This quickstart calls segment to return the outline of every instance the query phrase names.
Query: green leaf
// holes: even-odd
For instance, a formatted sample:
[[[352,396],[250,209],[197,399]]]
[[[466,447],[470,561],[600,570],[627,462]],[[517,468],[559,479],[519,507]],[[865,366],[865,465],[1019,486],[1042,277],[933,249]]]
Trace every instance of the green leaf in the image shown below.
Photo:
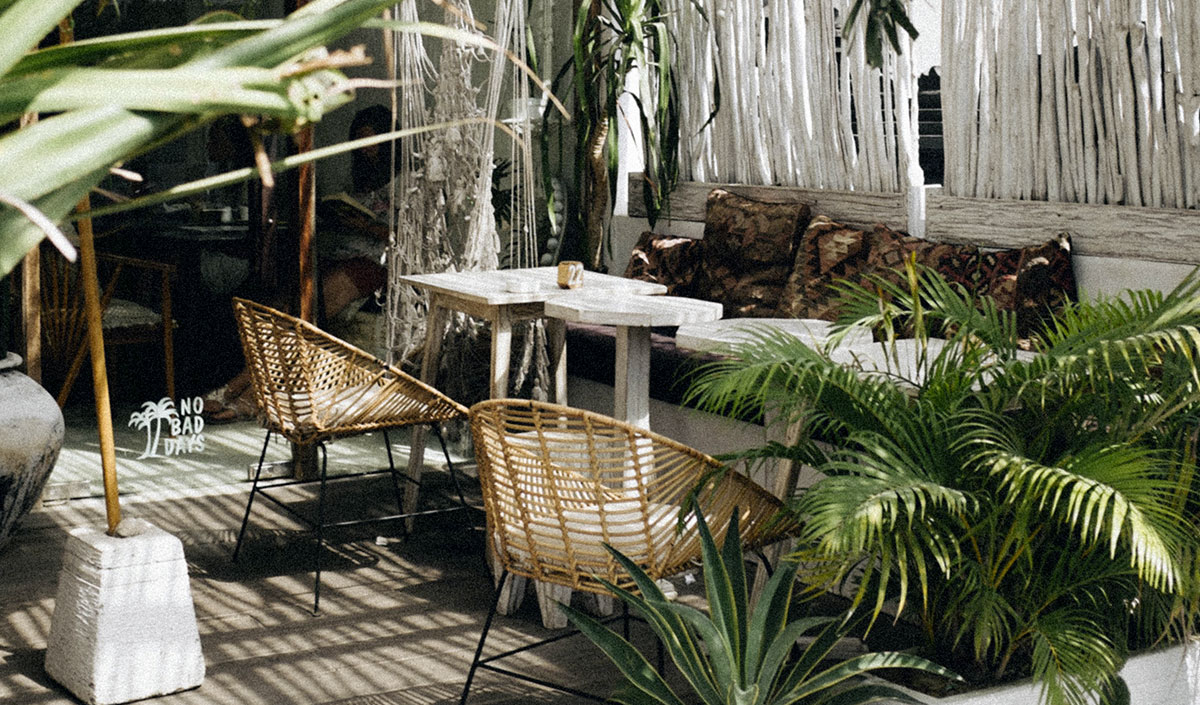
[[[10,78],[58,68],[92,66],[105,62],[114,62],[125,68],[142,57],[153,56],[159,63],[149,65],[158,68],[171,68],[199,53],[200,48],[214,49],[218,46],[247,37],[281,24],[284,20],[261,20],[174,27],[121,34],[79,41],[38,50],[27,54],[9,71],[0,75]],[[163,62],[163,57],[171,57],[169,62]]]
[[[726,565],[721,555],[717,550],[714,539],[701,512],[696,512],[696,522],[700,539],[704,568],[703,572],[709,608],[713,620],[734,653],[734,659],[740,659],[742,654],[740,646],[743,636],[739,614],[744,608],[744,591],[742,605],[738,604],[733,580],[730,574],[731,569],[743,572],[744,583],[744,566],[740,563],[735,566]],[[731,517],[731,524],[727,531],[737,537],[736,512]],[[740,556],[740,544],[736,550]]]
[[[790,622],[777,634],[768,643],[756,678],[760,693],[773,693],[785,682],[781,680],[784,668],[792,654],[793,648],[800,638],[811,630],[820,627],[829,627],[836,619],[832,617],[806,617]],[[795,666],[788,673],[796,673]]]
[[[4,41],[0,43],[0,76],[4,76],[27,52],[34,47],[50,32],[55,28],[63,17],[67,16],[81,0],[16,0],[0,13],[0,25],[3,29]]]
[[[294,100],[289,94],[294,80],[282,81],[273,70],[247,67],[198,71],[187,69],[149,70],[93,69],[65,69],[45,71],[19,79],[0,81],[0,123],[26,112],[60,112],[100,105],[159,112],[195,113],[199,104],[211,112],[261,114],[279,117],[311,119],[306,104]]]
[[[721,688],[741,687],[746,683],[739,673],[740,665],[728,637],[712,619],[690,606],[666,603],[664,607],[677,616],[698,634],[707,656],[708,668],[705,673],[705,681],[711,681]]]
[[[747,639],[744,658],[746,671],[744,675],[747,682],[759,681],[759,670],[763,663],[768,647],[787,627],[796,573],[800,564],[793,562],[788,562],[777,567],[775,572],[766,583],[754,607],[747,631]]]
[[[859,655],[835,665],[798,684],[780,696],[779,703],[796,702],[827,690],[847,680],[878,669],[906,668],[924,671],[948,678],[961,680],[956,674],[924,658],[909,654],[894,652],[878,652]]]
[[[744,669],[746,664],[745,654],[747,637],[748,605],[745,564],[741,545],[742,541],[739,524],[739,509],[735,506],[733,510],[725,536],[721,554],[722,562],[726,568],[734,611],[732,627],[727,633],[737,668],[737,679],[739,683],[747,681],[748,677]]]
[[[560,602],[559,608],[566,614],[573,624],[604,652],[626,678],[628,683],[657,702],[663,705],[684,705],[641,653],[627,641],[586,614]]]

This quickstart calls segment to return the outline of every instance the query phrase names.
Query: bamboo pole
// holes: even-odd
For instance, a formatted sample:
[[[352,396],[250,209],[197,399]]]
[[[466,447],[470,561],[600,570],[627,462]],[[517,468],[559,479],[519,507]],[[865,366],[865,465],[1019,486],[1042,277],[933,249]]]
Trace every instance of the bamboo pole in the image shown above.
[[[80,270],[84,299],[84,314],[87,325],[87,342],[90,354],[99,441],[108,535],[115,536],[121,517],[116,468],[115,447],[102,327],[102,316],[92,222],[91,218],[85,215],[76,224],[80,240]],[[68,44],[74,41],[73,28],[69,20],[63,20],[58,27],[59,44]],[[77,206],[77,211],[83,213],[90,212],[90,196],[85,196]]]
[[[81,280],[83,289],[89,351],[91,361],[97,423],[100,447],[108,535],[114,536],[121,519],[117,482],[115,447],[103,337],[102,319],[93,232],[91,218],[84,216],[77,224],[80,241]],[[85,196],[76,209],[80,212],[90,211],[90,198]]]
[[[24,342],[25,364],[25,374],[38,383],[42,382],[42,358],[41,281],[41,265],[40,248],[34,247],[26,254],[22,262],[21,273],[21,296],[20,305]],[[20,120],[20,127],[24,128],[36,122],[38,114],[25,114]]]

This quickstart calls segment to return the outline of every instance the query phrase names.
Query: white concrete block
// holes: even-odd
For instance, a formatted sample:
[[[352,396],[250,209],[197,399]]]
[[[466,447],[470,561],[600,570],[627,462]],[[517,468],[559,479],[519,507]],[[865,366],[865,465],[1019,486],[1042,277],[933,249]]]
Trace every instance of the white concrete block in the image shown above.
[[[108,536],[101,528],[81,527],[70,531],[60,577],[45,664],[48,674],[85,702],[100,705],[123,703],[194,688],[202,683],[205,669],[182,544],[179,539],[141,520],[125,520],[119,527],[120,538]]]

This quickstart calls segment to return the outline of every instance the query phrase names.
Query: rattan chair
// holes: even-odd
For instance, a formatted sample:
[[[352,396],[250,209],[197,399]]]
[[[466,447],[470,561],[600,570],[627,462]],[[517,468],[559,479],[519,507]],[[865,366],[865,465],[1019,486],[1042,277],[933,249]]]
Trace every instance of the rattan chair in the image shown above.
[[[96,258],[100,279],[105,283],[100,302],[104,343],[108,346],[161,341],[164,356],[165,392],[168,397],[175,399],[172,302],[171,283],[177,269],[172,264],[109,254],[98,254]],[[60,406],[64,405],[89,353],[86,343],[86,319],[80,267],[46,248],[41,259],[41,303],[43,347],[47,376],[62,382],[57,399]],[[132,288],[150,298],[158,298],[158,310],[116,295]]]
[[[260,417],[268,431],[233,554],[235,561],[240,551],[255,498],[259,494],[315,530],[316,544],[313,612],[319,609],[321,566],[324,528],[403,519],[449,509],[404,512],[400,479],[419,485],[419,479],[406,477],[394,464],[387,430],[429,423],[440,441],[459,502],[449,510],[468,508],[458,478],[439,430],[440,423],[466,417],[467,409],[430,386],[302,320],[258,303],[235,297],[233,307]],[[389,471],[399,514],[333,521],[325,517],[327,483],[376,473],[368,472],[328,478],[325,441],[381,430],[389,464]],[[316,446],[321,452],[317,515],[314,519],[266,492],[279,487],[317,481],[310,479],[283,480],[262,488],[260,480],[270,435],[279,434],[297,446]]]
[[[480,658],[506,581],[512,574],[578,591],[609,595],[600,578],[631,590],[637,587],[602,545],[611,545],[635,561],[656,581],[698,565],[702,549],[694,519],[680,524],[680,507],[693,492],[702,514],[720,542],[736,507],[744,545],[752,550],[792,535],[798,526],[773,495],[743,475],[724,468],[716,459],[664,437],[597,413],[534,401],[504,399],[481,402],[470,409],[470,417],[487,525],[487,538],[500,572],[496,596],[484,627],[460,702],[465,703],[477,668],[484,668],[599,700],[603,698],[495,666],[491,663],[528,647]]]

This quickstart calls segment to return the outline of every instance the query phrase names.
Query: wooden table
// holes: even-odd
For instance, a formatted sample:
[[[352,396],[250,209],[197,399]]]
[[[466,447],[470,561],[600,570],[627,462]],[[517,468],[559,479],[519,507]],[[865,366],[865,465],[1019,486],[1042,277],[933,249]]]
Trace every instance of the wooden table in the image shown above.
[[[548,300],[581,291],[602,292],[605,296],[660,295],[666,293],[666,287],[660,284],[585,271],[582,289],[566,290],[557,287],[557,267],[539,267],[526,269],[424,274],[400,277],[400,281],[429,293],[429,315],[421,372],[422,381],[434,384],[444,328],[449,311],[457,311],[489,321],[492,329],[490,395],[494,399],[507,396],[513,322],[546,317],[544,306]],[[564,327],[561,320],[551,319],[547,321],[551,362],[554,369],[556,402],[566,404],[566,367],[564,345]]]
[[[681,297],[617,295],[613,292],[579,291],[555,298],[545,303],[545,315],[575,322],[616,326],[616,358],[614,374],[614,416],[642,428],[650,429],[649,416],[650,328],[656,326],[679,326],[684,324],[714,321],[722,317],[723,309],[721,303]]]
[[[449,312],[457,311],[488,321],[491,325],[490,398],[507,397],[512,339],[512,324],[516,321],[546,317],[545,308],[546,301],[574,293],[558,287],[556,266],[511,270],[450,272],[402,276],[399,280],[429,294],[429,309],[420,378],[429,385],[435,385],[441,346]],[[666,293],[666,287],[660,284],[586,271],[580,291],[602,292],[604,296],[615,298],[638,295],[658,295]],[[565,327],[562,320],[550,319],[546,322],[550,361],[553,372],[556,403],[567,404],[566,379]],[[423,427],[413,427],[408,476],[418,480],[425,439]],[[410,494],[415,510],[416,492],[405,493],[407,507]]]

